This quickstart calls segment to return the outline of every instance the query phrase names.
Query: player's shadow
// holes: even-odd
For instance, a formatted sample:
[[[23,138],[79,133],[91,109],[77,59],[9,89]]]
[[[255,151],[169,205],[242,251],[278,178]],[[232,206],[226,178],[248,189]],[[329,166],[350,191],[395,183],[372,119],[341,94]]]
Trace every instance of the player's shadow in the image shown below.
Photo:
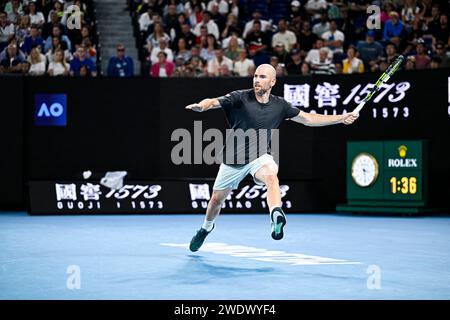
[[[215,279],[234,278],[264,275],[266,273],[274,273],[274,268],[266,267],[257,267],[253,268],[249,267],[236,267],[229,264],[224,264],[223,262],[219,261],[212,263],[207,261],[207,259],[201,256],[195,255],[187,255],[188,261],[180,271],[180,274],[184,274],[182,282],[192,284],[208,282]]]

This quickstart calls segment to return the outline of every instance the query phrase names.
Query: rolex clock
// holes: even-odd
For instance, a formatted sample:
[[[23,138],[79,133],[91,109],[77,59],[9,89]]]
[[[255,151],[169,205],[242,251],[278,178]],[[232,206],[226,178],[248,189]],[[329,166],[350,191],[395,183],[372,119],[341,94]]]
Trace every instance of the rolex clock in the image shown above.
[[[351,175],[353,180],[358,186],[363,187],[368,187],[375,183],[378,177],[379,171],[378,163],[375,157],[368,153],[362,152],[355,157],[352,162],[351,169]]]

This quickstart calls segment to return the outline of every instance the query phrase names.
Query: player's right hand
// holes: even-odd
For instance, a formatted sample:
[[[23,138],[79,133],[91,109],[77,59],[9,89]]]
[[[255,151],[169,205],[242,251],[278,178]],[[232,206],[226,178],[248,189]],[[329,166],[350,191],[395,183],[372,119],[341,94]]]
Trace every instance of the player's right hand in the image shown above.
[[[185,107],[185,109],[189,109],[194,111],[197,112],[202,112],[203,110],[203,108],[197,103],[193,103],[195,104],[191,104]]]

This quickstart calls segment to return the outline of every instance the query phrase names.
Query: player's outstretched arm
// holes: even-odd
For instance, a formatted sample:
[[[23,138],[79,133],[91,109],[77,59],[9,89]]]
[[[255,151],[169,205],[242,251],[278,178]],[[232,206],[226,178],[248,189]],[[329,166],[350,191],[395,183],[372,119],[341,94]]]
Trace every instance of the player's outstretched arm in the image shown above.
[[[198,112],[202,112],[206,111],[210,109],[214,109],[222,107],[220,105],[220,104],[219,100],[217,98],[214,98],[210,99],[205,99],[201,101],[198,103],[191,104],[185,107],[187,109],[189,109]]]
[[[312,114],[301,111],[296,117],[290,119],[296,122],[301,123],[307,126],[317,127],[318,126],[325,126],[343,123],[347,125],[351,124],[359,117],[359,113],[348,113],[341,115],[328,115]]]

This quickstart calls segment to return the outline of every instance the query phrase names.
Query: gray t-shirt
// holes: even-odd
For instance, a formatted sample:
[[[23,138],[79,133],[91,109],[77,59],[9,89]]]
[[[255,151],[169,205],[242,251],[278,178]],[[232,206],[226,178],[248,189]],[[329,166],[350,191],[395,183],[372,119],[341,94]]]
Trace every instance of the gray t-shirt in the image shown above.
[[[228,123],[232,131],[228,133],[227,138],[222,154],[222,162],[228,165],[240,165],[247,164],[263,154],[271,152],[271,140],[274,129],[278,129],[283,120],[292,118],[298,115],[300,111],[282,98],[271,94],[268,103],[261,103],[256,100],[255,94],[253,89],[234,91],[227,95],[223,96],[218,99],[222,108],[225,112]]]

